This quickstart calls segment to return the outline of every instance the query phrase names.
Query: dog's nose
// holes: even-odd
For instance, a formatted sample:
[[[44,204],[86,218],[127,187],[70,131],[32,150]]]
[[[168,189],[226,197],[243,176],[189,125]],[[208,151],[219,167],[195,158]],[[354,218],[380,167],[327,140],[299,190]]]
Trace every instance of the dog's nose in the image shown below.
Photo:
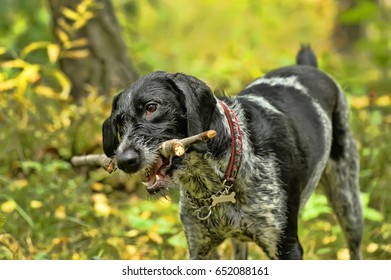
[[[117,164],[118,168],[126,172],[127,173],[133,173],[139,170],[139,156],[137,152],[133,150],[127,150],[123,152],[116,155]]]

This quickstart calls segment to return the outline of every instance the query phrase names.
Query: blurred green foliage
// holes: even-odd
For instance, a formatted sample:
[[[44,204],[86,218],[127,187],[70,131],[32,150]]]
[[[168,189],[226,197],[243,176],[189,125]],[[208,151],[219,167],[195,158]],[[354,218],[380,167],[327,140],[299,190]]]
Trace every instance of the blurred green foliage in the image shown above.
[[[156,201],[150,201],[138,181],[119,174],[107,175],[105,171],[82,168],[75,169],[68,163],[71,155],[87,153],[101,153],[101,124],[110,111],[112,96],[99,96],[93,88],[87,99],[76,105],[69,97],[70,82],[59,69],[58,60],[63,52],[53,40],[49,12],[44,1],[5,0],[0,2],[0,143],[2,150],[0,157],[0,259],[183,259],[187,257],[187,246],[179,215],[177,195]],[[290,0],[283,3],[276,1],[192,1],[147,0],[137,1],[115,0],[114,4],[131,57],[142,75],[154,70],[180,71],[195,75],[213,87],[225,88],[232,95],[249,81],[270,69],[294,63],[295,54],[301,42],[310,42],[318,54],[321,68],[331,73],[342,83],[351,104],[351,123],[359,148],[361,163],[360,179],[365,218],[363,252],[365,259],[391,259],[391,179],[390,150],[391,146],[390,47],[390,31],[387,27],[391,7],[373,1],[359,0],[357,6],[338,16],[335,1]],[[340,228],[320,188],[310,199],[301,216],[299,231],[306,259],[346,259],[348,254]],[[346,23],[359,23],[365,27],[365,34],[349,54],[342,56],[334,52],[330,39],[336,19]],[[224,259],[230,258],[232,249],[227,241],[219,250]],[[252,244],[250,259],[265,258],[261,250]]]

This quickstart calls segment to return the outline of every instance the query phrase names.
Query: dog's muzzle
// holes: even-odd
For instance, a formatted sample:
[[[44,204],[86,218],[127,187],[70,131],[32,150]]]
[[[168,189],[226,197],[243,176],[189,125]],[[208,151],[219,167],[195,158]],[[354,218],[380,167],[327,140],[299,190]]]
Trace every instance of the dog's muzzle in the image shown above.
[[[127,173],[133,173],[137,172],[140,168],[140,156],[136,151],[129,149],[125,151],[116,155],[117,164],[118,168],[122,170]]]
[[[152,162],[146,168],[146,163],[139,151],[130,148],[116,154],[116,159],[118,168],[126,173],[131,174],[141,171],[142,173],[142,184],[146,186],[147,190],[150,194],[156,194],[165,189],[168,188],[171,182],[171,178],[173,166],[173,157],[169,156],[165,157],[160,154],[154,158]]]

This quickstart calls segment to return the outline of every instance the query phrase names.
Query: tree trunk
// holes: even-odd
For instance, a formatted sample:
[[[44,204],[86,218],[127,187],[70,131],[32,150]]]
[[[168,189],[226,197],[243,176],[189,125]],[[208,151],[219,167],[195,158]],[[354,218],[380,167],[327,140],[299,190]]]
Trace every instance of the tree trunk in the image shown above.
[[[338,18],[337,19],[334,28],[333,35],[332,37],[335,50],[339,52],[344,53],[351,51],[355,45],[355,44],[361,37],[363,32],[363,28],[361,23],[347,24],[340,22]],[[336,4],[338,8],[338,16],[339,16],[346,11],[353,8],[358,4],[358,0],[338,0]]]
[[[71,96],[78,101],[89,93],[92,88],[96,88],[99,94],[108,94],[114,90],[123,89],[136,80],[137,76],[136,71],[132,63],[127,54],[126,47],[122,38],[119,25],[114,12],[112,4],[110,0],[48,0],[51,9],[54,33],[61,48],[60,65],[62,70],[68,76],[72,83]]]

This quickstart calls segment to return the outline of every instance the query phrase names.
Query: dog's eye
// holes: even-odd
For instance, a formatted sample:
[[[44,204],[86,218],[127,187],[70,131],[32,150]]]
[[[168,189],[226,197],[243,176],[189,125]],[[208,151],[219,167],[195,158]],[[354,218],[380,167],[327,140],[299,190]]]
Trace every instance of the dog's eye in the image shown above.
[[[152,113],[156,111],[157,110],[157,106],[159,106],[155,103],[148,103],[145,107],[145,108],[148,113]]]

